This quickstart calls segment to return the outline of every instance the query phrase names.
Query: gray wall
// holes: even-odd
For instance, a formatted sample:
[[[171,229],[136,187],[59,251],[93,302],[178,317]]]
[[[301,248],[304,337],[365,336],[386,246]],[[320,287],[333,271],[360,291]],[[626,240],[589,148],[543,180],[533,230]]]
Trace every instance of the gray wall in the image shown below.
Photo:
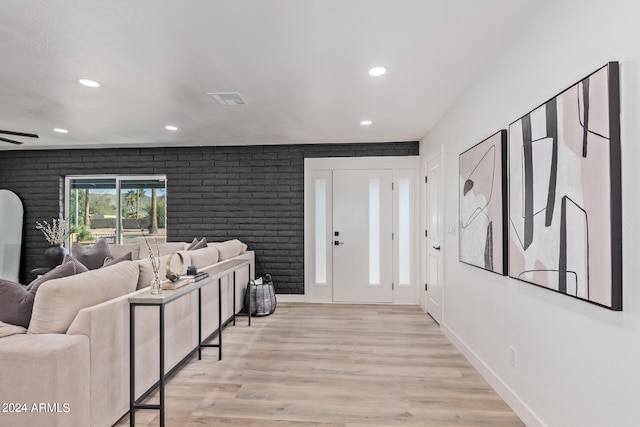
[[[379,143],[213,147],[15,151],[0,151],[0,188],[8,188],[20,196],[25,206],[25,234],[23,260],[23,283],[27,281],[26,272],[43,265],[43,253],[48,245],[40,231],[35,230],[35,222],[57,218],[62,205],[62,189],[66,175],[117,174],[167,174],[167,240],[172,241],[190,241],[196,236],[205,236],[209,242],[238,238],[256,252],[256,275],[271,273],[279,293],[302,294],[304,277],[304,245],[303,192],[304,158],[321,157],[392,156],[419,155],[418,142]]]

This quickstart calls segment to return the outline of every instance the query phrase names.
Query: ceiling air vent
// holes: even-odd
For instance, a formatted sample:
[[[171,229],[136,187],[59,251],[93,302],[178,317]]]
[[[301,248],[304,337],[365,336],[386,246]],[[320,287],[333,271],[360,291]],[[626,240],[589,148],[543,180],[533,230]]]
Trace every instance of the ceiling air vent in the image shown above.
[[[247,103],[241,95],[237,92],[210,92],[206,94],[208,95],[217,102],[220,106],[228,106],[247,105]]]

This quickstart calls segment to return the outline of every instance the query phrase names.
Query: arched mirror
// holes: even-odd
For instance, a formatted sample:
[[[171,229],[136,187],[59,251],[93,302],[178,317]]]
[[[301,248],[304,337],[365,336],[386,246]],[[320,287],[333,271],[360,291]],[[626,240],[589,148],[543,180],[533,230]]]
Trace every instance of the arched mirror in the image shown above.
[[[18,196],[10,190],[0,189],[0,279],[8,280],[15,282],[19,281],[23,226],[23,220],[24,212],[22,202]]]

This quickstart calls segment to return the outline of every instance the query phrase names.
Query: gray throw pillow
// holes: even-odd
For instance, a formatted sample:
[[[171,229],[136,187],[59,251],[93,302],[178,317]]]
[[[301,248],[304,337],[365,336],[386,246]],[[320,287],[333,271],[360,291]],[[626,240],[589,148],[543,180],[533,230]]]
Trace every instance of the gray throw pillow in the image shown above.
[[[206,238],[203,237],[202,239],[194,238],[192,242],[187,248],[187,250],[195,250],[207,247],[207,243]]]
[[[27,287],[27,291],[32,291],[34,295],[40,285],[48,280],[66,277],[88,271],[87,267],[72,256],[67,254],[66,254],[62,264],[31,282]]]
[[[72,255],[90,270],[98,269],[103,266],[106,258],[111,256],[109,250],[107,241],[103,239],[100,239],[93,245],[89,247],[88,246],[84,246],[78,243],[74,243],[72,247]]]
[[[10,324],[20,326],[27,328],[30,321],[35,293],[28,292],[24,286],[18,283],[0,279],[0,321]]]
[[[0,280],[0,321],[11,324],[28,328],[30,322],[35,296],[40,285],[48,280],[65,277],[88,271],[86,267],[69,255],[65,255],[63,263],[32,282],[26,288],[20,284],[4,280]]]

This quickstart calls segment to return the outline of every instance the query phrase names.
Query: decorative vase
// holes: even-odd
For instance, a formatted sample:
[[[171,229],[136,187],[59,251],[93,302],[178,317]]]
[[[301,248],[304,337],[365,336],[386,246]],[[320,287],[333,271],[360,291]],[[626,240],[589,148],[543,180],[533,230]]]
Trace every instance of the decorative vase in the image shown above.
[[[161,293],[162,291],[160,279],[156,276],[151,282],[150,289],[151,287],[150,292],[152,295],[156,295]]]
[[[59,265],[63,262],[65,254],[65,248],[61,245],[50,245],[49,249],[46,249],[44,253],[48,268],[52,269]]]

